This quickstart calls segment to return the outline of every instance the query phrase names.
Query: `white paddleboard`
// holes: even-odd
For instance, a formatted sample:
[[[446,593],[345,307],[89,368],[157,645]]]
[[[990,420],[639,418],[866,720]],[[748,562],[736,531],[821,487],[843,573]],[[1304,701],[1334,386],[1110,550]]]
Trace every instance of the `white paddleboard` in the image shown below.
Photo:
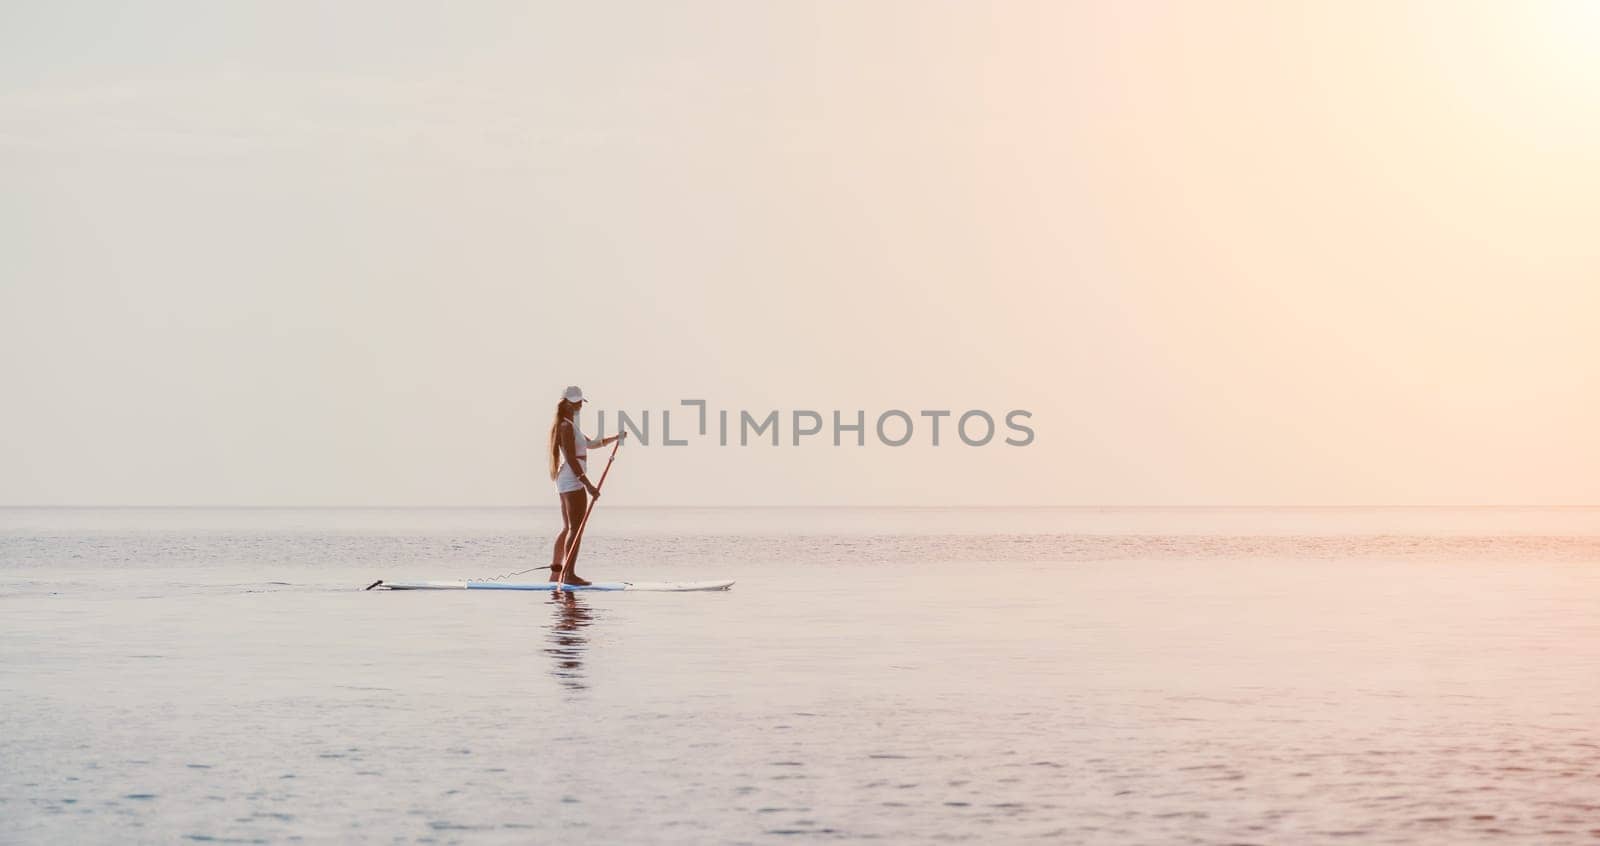
[[[373,586],[394,590],[495,590],[552,591],[557,589],[555,582],[521,583],[465,581],[437,581],[385,582],[381,581]],[[662,591],[671,592],[727,590],[734,584],[733,580],[721,581],[679,582],[595,582],[585,586],[563,585],[559,589],[569,591]]]

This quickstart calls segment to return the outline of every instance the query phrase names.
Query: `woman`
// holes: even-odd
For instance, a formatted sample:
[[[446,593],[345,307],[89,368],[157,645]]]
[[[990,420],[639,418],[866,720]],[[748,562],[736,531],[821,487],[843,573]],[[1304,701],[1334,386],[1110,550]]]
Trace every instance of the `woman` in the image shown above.
[[[553,550],[550,582],[561,581],[563,562],[567,561],[566,585],[582,586],[591,584],[574,573],[578,547],[578,529],[585,513],[589,496],[598,497],[599,491],[586,476],[586,457],[588,449],[606,446],[617,440],[620,435],[596,440],[588,439],[576,426],[576,417],[586,400],[578,386],[568,386],[558,404],[549,437],[549,472],[559,494],[564,528],[556,539]]]

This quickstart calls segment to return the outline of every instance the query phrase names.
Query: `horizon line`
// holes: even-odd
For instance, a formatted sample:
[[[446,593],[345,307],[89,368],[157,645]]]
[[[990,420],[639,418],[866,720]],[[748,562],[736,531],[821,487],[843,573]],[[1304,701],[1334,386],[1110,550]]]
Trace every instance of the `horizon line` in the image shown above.
[[[945,504],[796,504],[622,504],[607,506],[613,509],[719,509],[723,510],[830,509],[1004,510],[1011,509],[1144,510],[1346,510],[1361,509],[1394,510],[1450,509],[1459,510],[1585,510],[1600,509],[1600,504],[1544,504],[1512,503],[1484,504],[1208,504],[1017,504],[995,505]],[[156,510],[496,510],[513,510],[533,508],[555,508],[555,504],[533,503],[511,504],[439,505],[267,504],[18,504],[2,503],[0,509]]]

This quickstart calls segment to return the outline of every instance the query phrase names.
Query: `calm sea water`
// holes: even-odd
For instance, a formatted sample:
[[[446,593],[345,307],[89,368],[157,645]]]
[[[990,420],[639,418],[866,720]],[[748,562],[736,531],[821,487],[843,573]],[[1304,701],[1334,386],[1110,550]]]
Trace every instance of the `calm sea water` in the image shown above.
[[[610,509],[600,506],[580,571],[592,579],[738,579],[729,593],[552,595],[492,592],[362,593],[371,580],[476,578],[543,563],[556,517],[538,510],[0,510],[0,842],[577,842],[780,843],[837,840],[1111,843],[1593,843],[1600,834],[1600,510],[1285,509],[1111,510]]]

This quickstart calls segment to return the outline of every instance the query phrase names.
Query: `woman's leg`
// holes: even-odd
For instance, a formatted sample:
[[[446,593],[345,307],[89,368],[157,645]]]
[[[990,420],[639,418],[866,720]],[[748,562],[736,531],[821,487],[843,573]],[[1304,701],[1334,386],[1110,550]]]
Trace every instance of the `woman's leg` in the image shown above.
[[[568,493],[563,493],[558,496],[563,525],[554,542],[550,568],[552,570],[551,581],[555,581],[563,564],[567,549],[568,539],[575,529],[575,523],[571,520],[568,505]]]
[[[554,581],[559,574],[565,552],[567,535],[567,529],[565,525],[555,538],[552,554],[552,562],[550,566],[551,573],[551,581]]]
[[[551,581],[556,581],[560,576],[561,567],[569,554],[569,546],[576,540],[581,542],[577,532],[587,506],[587,492],[582,490],[561,494],[563,529],[555,543],[551,568]],[[575,565],[578,551],[575,546],[570,552],[571,559],[567,562],[568,570],[565,583],[577,585],[585,585],[589,583],[575,575]]]

